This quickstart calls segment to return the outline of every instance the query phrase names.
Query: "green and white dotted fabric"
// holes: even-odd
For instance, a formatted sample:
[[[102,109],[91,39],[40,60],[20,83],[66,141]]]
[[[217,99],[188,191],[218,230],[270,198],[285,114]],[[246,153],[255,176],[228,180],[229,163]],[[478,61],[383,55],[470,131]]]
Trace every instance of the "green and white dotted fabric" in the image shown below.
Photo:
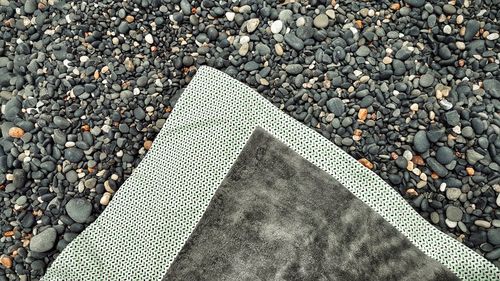
[[[206,67],[201,67],[181,97],[172,113],[154,142],[152,148],[131,176],[121,187],[106,210],[62,252],[49,269],[43,280],[161,280],[168,268],[202,216],[212,197],[235,161],[255,128],[261,127],[313,164],[327,172],[395,227],[427,255],[443,264],[463,280],[482,281],[500,280],[500,271],[491,263],[459,242],[441,232],[426,221],[391,187],[380,178],[321,135],[282,112],[249,87],[219,71]]]

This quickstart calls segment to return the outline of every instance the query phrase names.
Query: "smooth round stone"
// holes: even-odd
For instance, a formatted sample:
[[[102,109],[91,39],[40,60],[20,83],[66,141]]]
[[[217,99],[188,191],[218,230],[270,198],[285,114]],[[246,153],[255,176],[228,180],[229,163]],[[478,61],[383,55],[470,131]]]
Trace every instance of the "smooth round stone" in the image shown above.
[[[85,223],[90,215],[92,211],[92,207],[91,203],[86,200],[82,198],[75,198],[71,200],[66,204],[65,208],[68,215],[76,222],[81,223]]]
[[[474,138],[475,136],[475,134],[473,128],[469,126],[465,126],[467,127],[462,128],[461,134],[466,138]]]
[[[57,231],[53,228],[49,228],[31,238],[30,243],[30,250],[36,252],[46,252],[50,250],[54,247],[56,241],[57,235]]]
[[[431,74],[427,73],[423,75],[420,78],[419,82],[420,86],[425,87],[423,88],[430,87],[434,82],[434,76]]]
[[[146,76],[142,76],[137,79],[136,84],[139,87],[143,87],[147,85],[148,78]]]
[[[432,212],[430,216],[431,221],[435,224],[438,224],[440,220],[439,214],[436,212]]]
[[[365,57],[369,55],[370,53],[370,49],[368,47],[363,45],[364,46],[360,46],[356,52],[356,55],[359,56]]]
[[[500,228],[496,228],[494,229],[488,230],[487,235],[488,242],[489,242],[495,245],[500,245]]]
[[[404,0],[405,4],[406,3],[412,7],[418,7],[416,8],[424,6],[426,3],[426,1],[424,0]]]
[[[73,163],[78,163],[84,156],[84,154],[82,150],[78,148],[74,147],[72,147],[64,150],[64,158],[69,161]]]
[[[283,27],[283,22],[281,20],[277,20],[272,23],[270,28],[272,33],[276,34],[281,32],[281,31]]]
[[[286,33],[284,37],[284,41],[291,47],[295,50],[297,51],[301,51],[305,46],[303,40],[299,38],[293,33]]]
[[[464,36],[464,41],[470,41],[474,38],[475,34],[479,31],[480,27],[480,23],[476,20],[469,20],[468,22],[467,20]]]
[[[318,28],[324,28],[328,26],[328,21],[329,19],[327,15],[325,14],[319,14],[319,15],[315,17],[313,21],[313,25]]]
[[[461,195],[462,193],[460,189],[458,188],[447,188],[446,191],[446,198],[453,201],[457,200]]]
[[[303,69],[302,65],[298,64],[290,64],[285,67],[285,71],[290,74],[295,75],[296,75],[302,72],[303,70]]]
[[[457,222],[461,220],[463,216],[463,213],[461,209],[457,207],[453,206],[448,206],[448,207],[446,210],[446,217],[451,221]]]
[[[446,165],[452,162],[455,158],[455,156],[453,150],[448,147],[442,146],[444,147],[440,147],[436,152],[436,159],[442,164]]]
[[[500,98],[500,80],[492,79],[485,79],[483,82],[483,86],[485,91],[493,97],[496,98]]]
[[[58,127],[63,130],[67,129],[71,124],[67,119],[59,116],[55,116],[53,119],[54,124]]]
[[[452,15],[450,14],[455,14],[457,10],[455,7],[455,6],[449,4],[445,4],[443,7],[443,11],[447,14]]]
[[[337,117],[342,116],[342,115],[345,111],[345,105],[340,98],[333,98],[329,100],[328,100],[326,104],[327,107],[329,111],[335,115]]]
[[[68,182],[72,183],[76,183],[78,180],[78,175],[75,170],[71,170],[67,172],[65,176],[68,181]]]
[[[415,135],[413,141],[413,146],[416,152],[423,153],[425,152],[430,148],[430,144],[427,138],[427,135],[425,131],[418,131]]]

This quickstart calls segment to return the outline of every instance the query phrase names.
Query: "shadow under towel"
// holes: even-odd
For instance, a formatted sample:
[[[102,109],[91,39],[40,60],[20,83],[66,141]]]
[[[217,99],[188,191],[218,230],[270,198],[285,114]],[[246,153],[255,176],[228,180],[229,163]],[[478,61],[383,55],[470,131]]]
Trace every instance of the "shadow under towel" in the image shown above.
[[[452,272],[435,260],[424,254],[396,229],[331,176],[306,160],[262,129],[257,128],[213,197],[200,221],[164,276],[164,280],[328,280],[348,281],[353,280],[420,280],[459,280]]]

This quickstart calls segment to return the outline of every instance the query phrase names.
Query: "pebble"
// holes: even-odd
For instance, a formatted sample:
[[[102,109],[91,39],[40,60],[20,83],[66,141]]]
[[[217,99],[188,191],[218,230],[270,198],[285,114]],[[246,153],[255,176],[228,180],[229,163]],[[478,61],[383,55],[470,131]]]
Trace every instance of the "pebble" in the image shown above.
[[[254,32],[257,28],[260,22],[260,20],[256,18],[255,18],[248,20],[246,23],[246,29],[248,33],[250,33]]]
[[[415,134],[413,142],[413,146],[416,152],[423,153],[430,149],[430,144],[427,138],[427,135],[425,131],[419,131]]]
[[[52,249],[54,246],[56,242],[57,236],[57,231],[53,228],[49,228],[32,237],[30,241],[30,250],[35,252],[39,252],[41,253],[46,252]]]
[[[458,188],[447,188],[446,191],[446,198],[450,200],[454,201],[458,199],[462,193],[460,189]]]
[[[364,57],[368,56],[370,53],[370,49],[368,47],[364,46],[360,46],[356,52],[356,55]]]
[[[305,47],[304,42],[293,33],[286,33],[284,37],[285,42],[296,51],[300,51]]]
[[[91,203],[86,200],[82,198],[76,198],[72,199],[66,204],[65,208],[67,213],[75,222],[80,223],[85,223],[91,214],[92,210],[92,206]]]
[[[329,100],[328,100],[326,104],[329,111],[335,115],[337,117],[342,116],[345,111],[345,106],[343,102],[338,98],[333,98]]]
[[[72,147],[64,150],[64,158],[69,161],[73,163],[77,163],[81,161],[84,157],[84,154],[82,150],[78,148]]]
[[[432,86],[432,85],[434,82],[434,76],[431,74],[427,73],[421,76],[419,81],[420,85],[421,86],[425,88]]]
[[[443,146],[444,147],[440,147],[436,152],[436,158],[438,162],[444,165],[446,165],[452,162],[455,158],[453,150],[450,149],[450,148]]]
[[[154,42],[153,36],[151,34],[147,34],[145,37],[145,41],[149,44],[153,44]]]
[[[271,24],[271,28],[270,28],[272,33],[276,34],[280,33],[283,27],[283,22],[281,20],[277,20],[275,21]]]
[[[444,177],[448,174],[448,170],[442,165],[434,158],[428,158],[426,162],[430,169],[435,172],[438,176],[443,177]]]
[[[491,229],[487,232],[487,236],[488,242],[494,245],[500,245],[500,228],[494,228],[496,229]]]
[[[460,208],[453,206],[448,206],[448,208],[446,210],[446,216],[450,221],[457,222],[461,220],[463,216],[463,212]]]
[[[313,21],[314,26],[318,28],[324,28],[328,26],[329,20],[328,16],[325,14],[320,14],[316,16]]]
[[[471,41],[480,28],[480,23],[476,20],[468,20],[466,24],[465,32],[463,36],[465,42],[466,41]]]
[[[54,124],[59,128],[63,130],[67,129],[71,124],[68,120],[64,118],[59,116],[55,116],[53,119]]]
[[[296,75],[302,72],[303,71],[303,67],[299,64],[289,64],[291,65],[287,65],[285,69],[287,73],[294,75]]]

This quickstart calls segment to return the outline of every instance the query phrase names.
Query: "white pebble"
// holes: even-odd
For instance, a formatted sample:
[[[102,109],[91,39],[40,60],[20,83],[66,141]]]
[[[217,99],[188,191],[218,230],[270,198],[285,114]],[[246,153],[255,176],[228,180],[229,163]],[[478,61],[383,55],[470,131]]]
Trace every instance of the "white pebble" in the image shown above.
[[[403,156],[406,160],[410,161],[413,157],[412,152],[408,150],[405,150],[403,154]]]
[[[499,194],[496,199],[496,202],[497,206],[500,206],[500,194]]]
[[[498,39],[500,37],[499,33],[492,33],[488,35],[487,38],[487,39],[492,41]]]
[[[439,189],[441,192],[445,192],[447,185],[447,184],[443,182],[443,183],[440,184]]]
[[[457,41],[456,44],[457,48],[460,50],[465,50],[466,47],[464,42]]]
[[[228,21],[233,21],[235,17],[235,13],[233,12],[226,12],[226,13],[225,15]]]
[[[80,58],[80,62],[83,63],[87,62],[89,59],[89,57],[87,56],[81,56]]]
[[[153,44],[154,42],[153,36],[151,34],[147,34],[145,37],[146,42],[149,44]]]
[[[250,37],[245,35],[246,36],[241,36],[239,39],[239,43],[242,44],[244,44],[250,42]]]
[[[415,103],[411,105],[410,108],[412,111],[418,111],[419,107],[418,104]]]
[[[443,32],[446,34],[450,34],[452,33],[452,29],[450,25],[445,25],[443,29]]]
[[[271,32],[275,34],[280,33],[281,29],[282,31],[283,26],[283,22],[281,20],[278,20],[274,21],[271,25]]]
[[[333,10],[326,10],[325,13],[329,18],[334,19],[335,19],[336,15],[335,16],[335,11]]]
[[[306,22],[304,17],[300,17],[296,20],[296,24],[298,28],[299,27],[304,26]]]
[[[450,221],[449,219],[445,219],[445,221],[446,225],[450,228],[455,228],[457,226],[458,222]]]

